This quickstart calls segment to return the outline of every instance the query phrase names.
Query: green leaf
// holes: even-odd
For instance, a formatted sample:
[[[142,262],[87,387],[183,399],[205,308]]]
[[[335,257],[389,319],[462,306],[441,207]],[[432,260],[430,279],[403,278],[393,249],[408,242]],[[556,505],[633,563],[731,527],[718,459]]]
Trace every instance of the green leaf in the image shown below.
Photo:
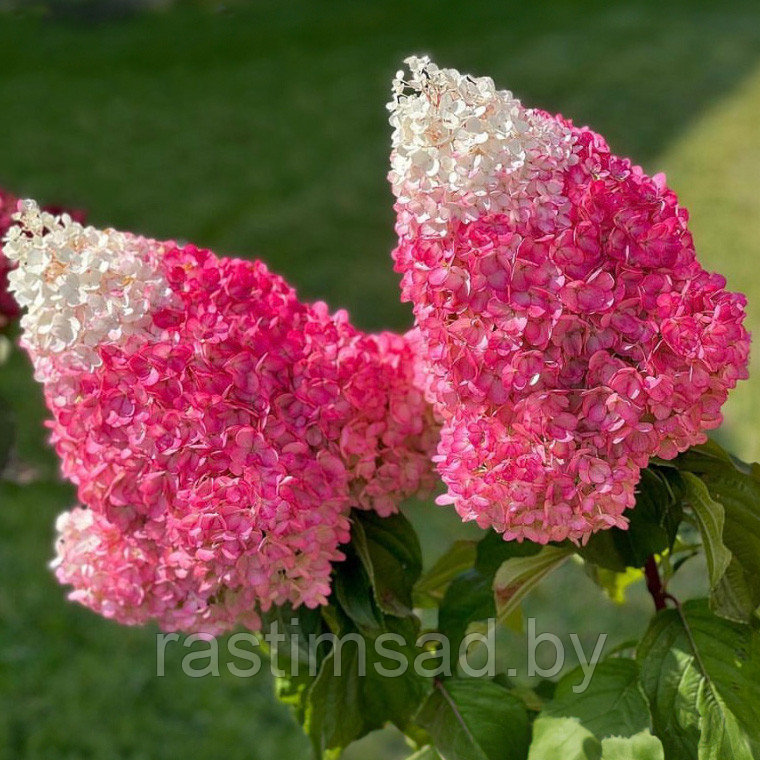
[[[476,558],[476,542],[469,540],[460,540],[453,543],[449,549],[440,557],[430,570],[421,577],[414,589],[414,604],[418,607],[437,607],[442,600],[446,590],[455,577],[474,566]]]
[[[604,739],[601,744],[601,760],[665,760],[664,749],[659,739],[653,736],[648,732],[643,732],[628,738],[613,737]]]
[[[503,563],[509,559],[535,555],[542,549],[542,545],[527,540],[522,542],[512,541],[505,541],[502,535],[490,530],[486,535],[477,545],[475,568],[485,576],[493,577]]]
[[[638,647],[637,658],[640,664],[640,679],[652,712],[654,732],[662,741],[667,757],[702,759],[709,756],[704,735],[721,742],[736,742],[739,735],[757,752],[760,727],[760,634],[750,626],[726,620],[713,614],[704,599],[684,603],[682,610],[665,610],[658,613]],[[730,735],[721,738],[718,723],[723,723]]]
[[[435,688],[418,713],[416,720],[431,736],[440,755],[447,760],[524,760],[528,750],[529,733],[527,712],[521,700],[493,680],[454,678],[436,682]]]
[[[714,442],[694,447],[677,458],[672,464],[685,477],[690,473],[699,477],[706,487],[712,500],[722,505],[724,512],[722,542],[733,557],[719,583],[712,588],[711,603],[716,614],[737,621],[750,620],[760,606],[760,467],[756,464],[748,465],[732,458]]]
[[[711,588],[715,589],[720,583],[732,559],[732,555],[723,542],[723,536],[725,517],[725,511],[722,505],[714,500],[704,482],[694,474],[687,472],[682,472],[681,477],[684,487],[684,495],[689,503],[696,518],[701,535],[707,563]]]
[[[412,614],[412,590],[422,571],[422,556],[418,538],[411,524],[403,515],[398,514],[383,518],[374,512],[354,510],[353,517],[352,543],[369,576],[377,604],[383,612],[402,617]]]
[[[415,672],[414,661],[421,651],[416,645],[420,623],[411,611],[411,589],[420,572],[419,546],[416,535],[406,519],[398,515],[386,519],[356,511],[353,516],[352,542],[344,548],[346,560],[334,566],[332,603],[321,611],[335,639],[305,697],[302,722],[317,758],[332,758],[350,743],[391,721],[404,731],[429,690],[429,681]]]
[[[698,750],[699,760],[724,760],[729,757],[733,760],[754,760],[748,737],[741,729],[734,715],[728,709],[718,693],[705,680],[701,683],[699,695],[698,708],[699,712],[702,717],[702,730]]]
[[[325,656],[325,648],[316,648],[314,652],[310,652],[310,637],[322,635],[326,630],[319,610],[311,610],[303,606],[295,610],[289,604],[278,607],[274,607],[261,615],[263,632],[268,633],[272,626],[276,626],[276,633],[284,634],[286,638],[282,644],[270,650],[269,654],[279,675],[274,675],[275,693],[278,699],[292,708],[296,719],[302,724],[304,718],[307,692],[315,680],[315,673]],[[310,666],[310,660],[313,655],[314,664]]]
[[[630,520],[627,531],[617,528],[596,532],[578,552],[584,559],[601,567],[618,572],[624,572],[627,567],[642,568],[649,556],[661,553],[672,546],[682,517],[681,501],[672,484],[664,474],[650,467],[642,471],[642,477],[637,489],[635,507],[624,514]]]
[[[439,611],[438,629],[449,641],[451,656],[451,667],[453,673],[459,658],[459,648],[471,623],[495,617],[496,612],[491,579],[473,569],[463,573],[452,582],[446,592]]]
[[[598,664],[587,687],[578,694],[585,677],[579,667],[562,678],[558,684],[554,697],[541,711],[534,724],[529,760],[600,760],[603,756],[604,741],[610,737],[619,737],[618,752],[623,752],[625,744],[633,737],[638,737],[651,729],[651,719],[647,703],[638,681],[638,667],[634,659],[612,658]],[[632,746],[652,744],[644,739],[636,739]]]
[[[501,565],[494,579],[494,589],[497,617],[499,621],[504,621],[516,610],[523,598],[545,577],[565,561],[574,550],[568,546],[544,546],[539,553],[532,556],[509,559]]]
[[[738,622],[747,622],[756,614],[758,601],[756,596],[743,568],[737,559],[733,557],[724,575],[715,588],[711,589],[710,602],[711,609],[717,614],[724,618]]]
[[[366,711],[364,696],[366,692],[365,682],[361,677],[359,647],[349,642],[343,645],[348,649],[341,649],[340,659],[336,662],[336,652],[331,652],[325,660],[313,686],[310,690],[304,718],[304,729],[311,741],[316,758],[335,757],[348,745],[370,731],[381,727],[384,721],[381,717]]]
[[[333,591],[334,597],[341,609],[353,622],[358,629],[366,633],[379,632],[384,628],[385,618],[376,601],[369,574],[358,555],[354,544],[350,543],[342,548],[347,557],[343,562],[336,564],[333,573]]]
[[[389,722],[404,730],[424,699],[429,688],[427,680],[417,674],[413,666],[418,650],[415,644],[417,631],[411,621],[387,616],[385,634],[397,635],[403,643],[383,641],[384,651],[378,649],[378,637],[372,639],[353,628],[350,623],[340,632],[339,643],[325,658],[318,674],[307,695],[303,724],[317,758],[331,757],[354,741]],[[386,674],[388,670],[400,668],[399,659],[405,663],[404,671],[393,675]],[[394,651],[395,657],[387,657],[385,650]]]
[[[447,636],[450,644],[452,672],[457,667],[460,644],[469,627],[473,623],[495,617],[496,613],[493,585],[496,572],[507,559],[535,555],[543,548],[532,542],[506,542],[500,534],[491,530],[477,545],[475,566],[459,574],[449,585],[440,604],[438,620],[438,628],[441,633]],[[508,616],[504,621],[508,625],[510,621]]]
[[[710,439],[705,443],[692,447],[678,456],[677,460],[663,461],[658,461],[658,466],[667,467],[693,472],[702,470],[706,464],[721,465],[726,463],[734,464],[734,458],[714,440]]]
[[[438,753],[433,747],[427,746],[414,753],[413,755],[407,758],[407,760],[442,760],[441,756]]]

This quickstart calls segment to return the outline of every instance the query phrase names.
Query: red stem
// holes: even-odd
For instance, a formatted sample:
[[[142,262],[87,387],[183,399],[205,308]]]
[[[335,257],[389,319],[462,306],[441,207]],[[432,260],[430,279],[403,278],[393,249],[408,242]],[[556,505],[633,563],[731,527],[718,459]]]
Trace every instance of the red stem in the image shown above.
[[[668,597],[662,584],[656,561],[653,555],[646,560],[644,570],[647,588],[654,602],[655,608],[658,611],[666,608],[666,601]]]

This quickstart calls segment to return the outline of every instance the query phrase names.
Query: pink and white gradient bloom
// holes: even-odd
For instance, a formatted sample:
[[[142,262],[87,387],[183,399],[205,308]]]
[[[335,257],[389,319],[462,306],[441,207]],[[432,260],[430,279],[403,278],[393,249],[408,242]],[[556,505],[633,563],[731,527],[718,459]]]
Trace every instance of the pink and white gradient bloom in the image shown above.
[[[52,414],[52,437],[66,477],[76,484],[82,505],[61,517],[55,569],[60,582],[74,586],[71,598],[128,625],[156,620],[163,629],[218,633],[239,623],[256,629],[259,610],[281,604],[319,606],[329,597],[331,563],[344,558],[339,548],[349,537],[351,508],[373,509],[385,516],[397,510],[400,500],[432,485],[430,460],[435,444],[431,412],[413,381],[415,355],[405,338],[391,334],[367,335],[352,327],[345,312],[330,313],[324,304],[304,305],[282,278],[269,272],[264,263],[218,258],[209,251],[81,225],[66,217],[53,217],[26,201],[6,244],[6,255],[19,266],[9,277],[18,301],[25,309],[22,343],[29,352]]]
[[[426,58],[410,58],[394,80],[390,122],[393,128],[390,181],[396,198],[398,245],[393,255],[404,299],[413,303],[420,360],[418,378],[443,425],[436,462],[448,492],[438,502],[454,505],[461,517],[495,529],[509,539],[585,541],[593,531],[627,524],[623,511],[632,506],[640,472],[652,456],[668,458],[706,439],[705,431],[719,426],[728,390],[747,375],[749,336],[743,326],[745,297],[725,290],[725,278],[703,271],[696,258],[685,212],[661,175],[650,177],[628,160],[612,154],[602,136],[560,117],[525,107],[507,91],[498,91],[490,78],[475,78],[437,67]]]

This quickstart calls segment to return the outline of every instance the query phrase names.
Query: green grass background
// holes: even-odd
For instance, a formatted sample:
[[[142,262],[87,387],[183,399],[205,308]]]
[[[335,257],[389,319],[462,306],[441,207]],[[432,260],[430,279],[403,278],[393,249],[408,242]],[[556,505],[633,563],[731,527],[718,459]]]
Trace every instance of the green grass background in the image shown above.
[[[404,56],[429,51],[441,64],[491,75],[530,104],[559,111],[604,133],[618,152],[632,155],[650,171],[664,171],[690,210],[700,258],[750,297],[749,326],[760,330],[760,205],[756,186],[760,177],[760,9],[756,2],[578,2],[506,3],[490,1],[253,2],[217,14],[189,7],[102,24],[0,16],[0,183],[22,194],[88,208],[93,223],[193,241],[225,253],[262,257],[297,286],[304,297],[347,307],[361,328],[406,328],[410,310],[399,302],[389,256],[393,241],[391,199],[385,180],[389,138],[386,111],[390,79]],[[169,760],[174,758],[252,760],[307,757],[307,745],[285,710],[271,700],[267,677],[188,679],[179,670],[179,653],[169,654],[166,678],[155,678],[155,631],[120,628],[68,603],[48,571],[54,515],[72,503],[72,490],[58,481],[56,463],[45,442],[44,411],[25,359],[17,352],[0,371],[0,395],[12,403],[18,422],[18,457],[28,484],[0,482],[0,760]],[[603,631],[618,641],[645,626],[649,605],[639,592],[627,613],[605,601],[578,568],[571,567],[536,592],[526,606],[542,630],[585,632],[588,643]],[[745,458],[760,458],[757,359],[752,360],[755,375],[732,396],[721,437]],[[427,557],[435,556],[460,529],[449,511],[415,504],[409,510],[421,531]],[[389,730],[363,742],[347,756],[383,760],[404,757],[400,739]],[[509,637],[516,663],[522,659],[520,637]]]

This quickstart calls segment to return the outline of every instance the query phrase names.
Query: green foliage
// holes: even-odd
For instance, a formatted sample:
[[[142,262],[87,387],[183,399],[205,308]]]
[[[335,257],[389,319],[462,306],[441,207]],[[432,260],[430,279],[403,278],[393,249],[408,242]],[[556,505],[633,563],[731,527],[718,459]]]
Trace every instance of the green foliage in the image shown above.
[[[374,512],[356,512],[354,519],[354,529],[352,533],[352,543],[368,575],[375,600],[382,611],[391,615],[404,616],[412,613],[412,590],[422,571],[422,557],[418,538],[413,528],[406,518],[399,513],[383,519]]]
[[[324,658],[324,648],[318,648],[312,653],[310,647],[310,636],[322,636],[328,631],[319,610],[310,610],[304,607],[294,610],[289,606],[272,607],[272,608],[261,616],[264,631],[269,632],[273,628],[283,637],[284,646],[274,646],[269,653],[275,667],[274,685],[277,698],[285,704],[293,708],[295,716],[299,722],[303,722],[305,715],[306,695],[314,680],[314,676],[309,669],[310,657],[314,656],[316,665],[319,666]]]
[[[602,740],[601,745],[601,760],[665,760],[662,744],[658,739],[647,732],[642,732],[629,738],[609,737]]]
[[[712,688],[707,680],[703,680],[700,685],[698,700],[698,710],[702,720],[702,729],[698,749],[698,757],[702,760],[723,760],[728,757],[734,760],[755,760],[756,756],[747,735],[742,729],[735,716],[727,707],[719,694]],[[756,750],[758,745],[754,742]]]
[[[566,560],[571,553],[570,547],[545,546],[536,555],[525,557],[516,557],[505,561],[495,575],[493,586],[495,597],[497,617],[500,621],[505,621],[513,614],[527,594],[550,573]]]
[[[474,566],[468,568],[455,577],[447,588],[440,605],[438,617],[438,630],[449,639],[452,670],[455,670],[460,645],[470,625],[496,616],[497,612],[494,591],[494,582],[497,571],[506,561],[530,557],[539,553],[541,549],[539,545],[526,541],[521,543],[504,541],[500,535],[491,531],[476,545]]]
[[[356,510],[345,561],[334,567],[332,604],[320,612],[272,610],[266,618],[299,633],[292,650],[271,653],[278,667],[292,671],[277,678],[277,696],[292,708],[310,738],[316,758],[336,758],[348,744],[387,723],[394,723],[418,749],[416,760],[666,760],[756,760],[760,755],[760,635],[754,626],[724,618],[742,607],[728,604],[729,592],[753,595],[758,578],[751,577],[756,523],[760,522],[760,469],[736,462],[714,443],[695,448],[673,462],[655,462],[643,474],[629,532],[613,530],[596,536],[584,547],[507,542],[491,531],[478,542],[458,540],[422,575],[421,551],[413,528],[401,514],[386,519]],[[636,650],[636,659],[616,656],[572,670],[556,683],[544,680],[533,688],[504,677],[463,678],[458,673],[459,648],[468,630],[491,617],[507,624],[529,593],[575,552],[584,560],[589,574],[620,604],[626,588],[644,576],[657,606],[675,606],[656,613],[641,642],[629,642],[621,649]],[[678,603],[666,586],[681,565],[680,556],[698,551],[682,534],[691,520],[700,529],[711,589],[710,605],[706,600]],[[344,638],[321,649],[313,672],[298,671],[308,653],[306,638],[328,632]],[[412,603],[429,612],[437,610],[437,633],[446,637],[447,644],[420,640],[421,623]],[[429,671],[414,668],[420,656],[438,661],[440,669]],[[391,635],[395,646],[378,654],[377,641]],[[401,660],[408,666],[402,672],[388,673]]]
[[[505,561],[513,558],[528,557],[535,555],[541,550],[541,546],[530,541],[526,540],[521,543],[505,541],[501,535],[491,530],[477,544],[475,568],[486,577],[493,577]]]
[[[436,682],[435,689],[423,705],[415,720],[428,731],[444,760],[524,760],[529,742],[528,717],[526,709],[522,702],[505,688],[492,680],[462,678],[455,678]]]
[[[684,496],[688,501],[697,522],[702,538],[702,542],[705,554],[712,594],[718,593],[733,556],[723,542],[725,519],[725,511],[722,504],[712,498],[706,485],[701,479],[689,472],[683,472],[680,476],[684,486]]]
[[[579,669],[572,671],[560,680],[554,697],[543,709],[534,724],[529,760],[598,760],[608,757],[627,757],[626,753],[638,760],[643,760],[658,749],[662,758],[662,748],[658,740],[651,736],[651,719],[647,702],[639,684],[638,667],[634,660],[620,658],[606,660],[598,665],[587,688],[580,693],[575,693],[584,676]],[[614,741],[614,751],[610,745],[605,746],[605,741]]]
[[[429,688],[424,678],[417,674],[413,664],[420,651],[416,646],[420,624],[411,609],[411,591],[421,572],[420,548],[415,532],[404,516],[398,515],[382,520],[374,513],[355,511],[352,518],[352,541],[346,548],[346,560],[336,565],[333,576],[335,602],[320,613],[304,613],[306,625],[299,624],[295,659],[289,650],[276,660],[280,669],[297,661],[301,668],[277,679],[277,695],[294,709],[294,715],[306,731],[316,758],[336,758],[348,744],[389,722],[405,731]],[[314,648],[308,641],[308,636],[321,635],[329,646],[329,653],[314,660],[316,666],[304,672]],[[292,621],[287,613],[278,615],[289,625]]]
[[[711,605],[717,614],[732,620],[747,621],[754,617],[760,605],[760,468],[757,464],[747,465],[733,458],[713,442],[703,446],[695,447],[678,458],[674,464],[691,487],[686,498],[698,521],[711,571]],[[714,516],[712,523],[705,523],[705,499],[709,499],[709,509]]]
[[[414,602],[416,607],[436,607],[440,604],[447,589],[451,583],[457,576],[473,567],[475,563],[477,547],[483,545],[470,540],[460,540],[455,542],[421,578],[414,587]]]
[[[617,604],[624,604],[626,600],[626,594],[629,587],[642,579],[643,575],[642,571],[637,568],[628,568],[623,572],[618,572],[599,566],[587,563],[587,571],[590,576],[605,592],[610,599]]]
[[[429,745],[421,749],[406,760],[441,760],[441,757],[435,749]]]
[[[404,730],[423,697],[425,686],[411,668],[403,675],[396,677],[381,675],[374,666],[395,667],[396,661],[379,658],[369,640],[354,630],[343,629],[340,633],[339,642],[325,659],[315,680],[307,695],[303,725],[317,758],[336,758],[344,748],[369,732],[391,722]],[[414,653],[408,644],[393,649],[408,660]],[[398,633],[406,640],[404,628],[394,630],[394,624],[389,622],[386,632]],[[366,662],[361,656],[366,651]]]
[[[641,682],[651,708],[654,732],[662,741],[668,758],[749,758],[760,749],[760,634],[751,626],[718,618],[703,600],[684,603],[682,608],[660,612],[653,621],[638,648],[637,655],[641,671]],[[720,747],[734,747],[735,755],[720,752]]]
[[[493,580],[473,568],[459,575],[449,586],[440,607],[438,615],[438,629],[449,640],[452,672],[456,667],[459,649],[468,628],[472,623],[484,620],[495,615],[495,604],[492,586]]]

